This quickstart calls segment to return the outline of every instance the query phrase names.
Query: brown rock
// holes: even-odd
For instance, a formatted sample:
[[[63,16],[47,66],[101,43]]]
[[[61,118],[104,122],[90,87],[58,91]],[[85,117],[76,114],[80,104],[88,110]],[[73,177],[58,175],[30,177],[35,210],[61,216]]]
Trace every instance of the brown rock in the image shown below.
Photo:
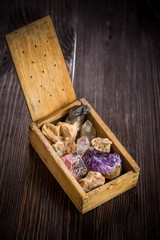
[[[85,178],[82,179],[78,181],[80,185],[84,190],[86,193],[104,184],[105,183],[105,179],[104,175],[103,177],[101,173],[97,172],[89,171]]]
[[[50,140],[54,143],[58,141],[61,141],[62,140],[62,136],[60,136],[60,126],[55,126],[54,124],[48,123],[44,123],[44,125],[42,127],[42,133]]]
[[[109,153],[111,148],[112,141],[111,141],[107,138],[102,138],[98,137],[93,139],[92,139],[91,143],[92,145],[96,150]]]
[[[68,123],[63,122],[59,122],[56,126],[54,124],[46,123],[44,124],[42,128],[42,132],[49,140],[52,146],[55,150],[56,151],[60,150],[63,154],[67,154],[75,152],[76,147],[75,140],[77,133],[78,129],[77,128],[77,123],[76,123],[72,125]]]

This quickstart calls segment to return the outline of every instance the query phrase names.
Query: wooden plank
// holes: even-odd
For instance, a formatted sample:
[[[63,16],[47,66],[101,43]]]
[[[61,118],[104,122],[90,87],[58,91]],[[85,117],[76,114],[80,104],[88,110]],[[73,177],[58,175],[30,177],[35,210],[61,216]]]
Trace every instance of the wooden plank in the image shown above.
[[[52,122],[63,117],[69,113],[70,108],[76,105],[81,105],[82,103],[78,100],[77,100],[72,103],[57,111],[48,115],[45,117],[37,121],[36,122],[36,123],[39,128],[46,122]]]
[[[33,121],[37,120],[63,107],[72,102],[76,99],[75,93],[73,88],[71,82],[61,49],[51,20],[49,16],[43,18],[21,28],[7,35],[6,34],[6,39],[22,89]]]

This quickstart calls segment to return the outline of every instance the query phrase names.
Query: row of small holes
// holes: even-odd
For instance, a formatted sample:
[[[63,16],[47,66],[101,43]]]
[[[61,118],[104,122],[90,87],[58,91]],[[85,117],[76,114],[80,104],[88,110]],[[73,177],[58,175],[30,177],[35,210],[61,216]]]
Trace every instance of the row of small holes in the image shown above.
[[[44,54],[44,57],[46,57],[46,54]],[[24,53],[24,51],[21,52]],[[34,63],[34,61],[31,62]]]
[[[35,48],[37,48],[37,45],[35,45]],[[46,54],[44,54],[44,57],[46,57]],[[16,31],[15,34],[18,34]],[[45,41],[48,42],[48,40]],[[24,51],[21,52],[24,53]]]
[[[50,94],[50,97],[52,97],[52,94]],[[37,101],[40,102],[40,100]],[[63,88],[62,91],[64,90]]]
[[[36,62],[32,61],[32,64]],[[56,67],[56,64],[53,65]],[[44,73],[44,70],[41,71]]]
[[[42,70],[42,73],[44,73],[44,70]],[[29,77],[32,78],[32,75]],[[54,79],[51,80],[54,82]]]

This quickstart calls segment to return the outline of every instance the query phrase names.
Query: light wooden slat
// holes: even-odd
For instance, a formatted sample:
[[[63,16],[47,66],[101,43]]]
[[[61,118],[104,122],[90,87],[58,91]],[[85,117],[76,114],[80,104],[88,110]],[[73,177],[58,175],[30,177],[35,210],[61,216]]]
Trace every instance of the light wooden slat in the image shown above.
[[[79,105],[83,104],[78,100],[75,100],[74,102],[57,111],[48,115],[45,117],[37,121],[36,122],[37,126],[40,128],[44,123],[48,122],[52,122],[63,117],[69,113],[71,107],[76,106],[74,105]]]
[[[61,49],[50,17],[48,16],[43,18],[21,28],[7,35],[6,34],[6,38],[17,74],[33,121],[35,121],[63,107],[72,102],[76,99],[75,93],[73,88],[71,82]]]

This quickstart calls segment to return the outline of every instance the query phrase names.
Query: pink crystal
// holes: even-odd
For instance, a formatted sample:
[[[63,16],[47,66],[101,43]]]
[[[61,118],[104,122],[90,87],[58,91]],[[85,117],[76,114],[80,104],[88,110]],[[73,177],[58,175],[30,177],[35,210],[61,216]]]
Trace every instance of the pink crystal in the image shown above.
[[[65,164],[67,168],[68,168],[75,178],[77,180],[78,180],[84,177],[87,173],[87,169],[80,155],[79,155],[75,152],[76,153],[69,154],[62,157],[61,158],[61,159]]]
[[[90,146],[90,143],[87,137],[85,136],[83,136],[77,140],[77,144],[76,151],[80,156],[82,156]]]

